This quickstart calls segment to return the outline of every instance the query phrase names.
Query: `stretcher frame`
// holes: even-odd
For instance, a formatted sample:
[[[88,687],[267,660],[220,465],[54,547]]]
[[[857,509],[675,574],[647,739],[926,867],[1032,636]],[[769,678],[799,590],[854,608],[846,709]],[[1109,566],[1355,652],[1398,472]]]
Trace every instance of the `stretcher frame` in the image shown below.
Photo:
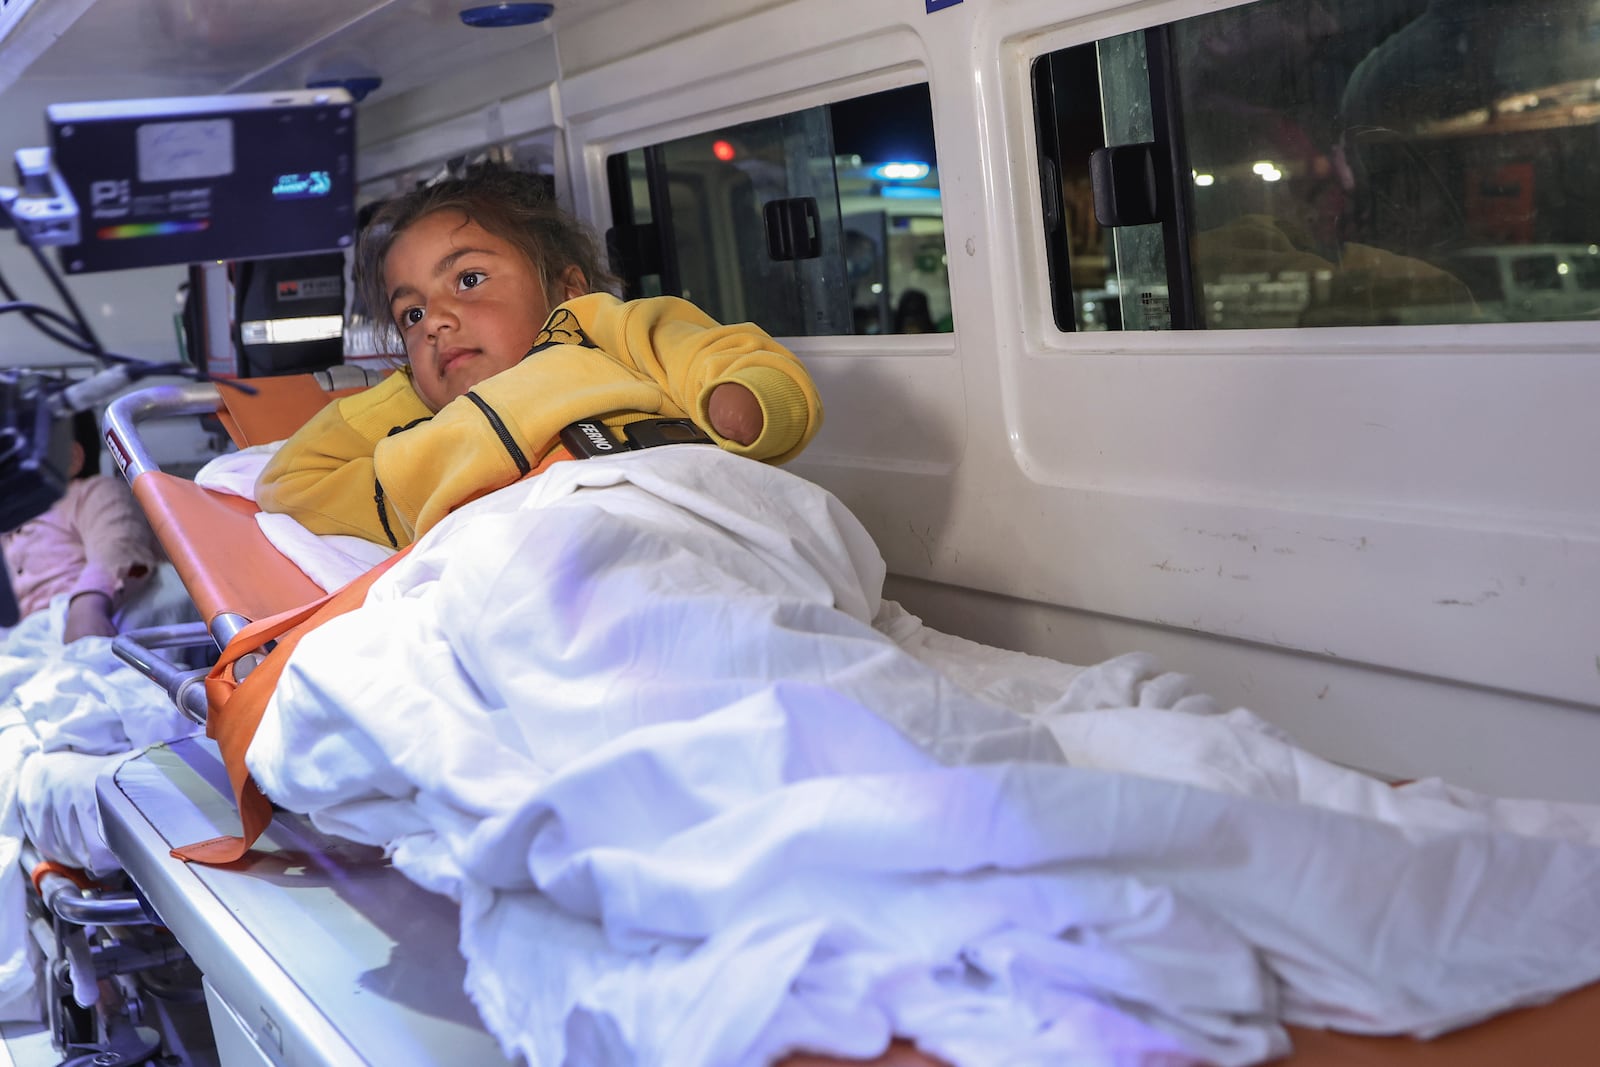
[[[158,747],[100,779],[96,792],[108,842],[148,902],[200,966],[223,1064],[294,1065],[503,1063],[506,1059],[479,1022],[462,988],[464,963],[455,947],[457,905],[414,884],[387,864],[378,851],[320,834],[301,816],[278,811],[253,856],[226,869],[190,867],[167,854],[175,845],[236,831],[237,819],[223,765],[212,741],[194,738]],[[159,649],[198,639],[222,646],[248,622],[311,600],[322,593],[260,536],[249,503],[212,494],[160,472],[136,434],[137,424],[151,418],[216,413],[239,443],[279,439],[331,398],[360,385],[325,373],[259,381],[266,403],[287,399],[290,409],[270,416],[241,414],[254,407],[204,384],[154,387],[122,397],[107,411],[106,440],[203,615],[201,625],[123,635],[117,653],[158,681],[189,716],[204,722],[203,671],[187,671],[159,656]],[[1514,1011],[1432,1041],[1366,1037],[1289,1027],[1295,1051],[1281,1062],[1291,1067],[1492,1067],[1511,1062],[1561,1064],[1586,1062],[1600,1046],[1600,982],[1540,1007]],[[209,497],[198,510],[217,510],[237,537],[247,531],[271,565],[272,579],[246,592],[203,571],[182,531],[196,493]],[[273,951],[272,934],[250,924],[254,917],[281,923],[284,913],[330,917],[339,911],[358,933],[320,964],[299,959],[288,964]],[[898,1042],[874,1064],[932,1067],[935,1062]],[[421,948],[416,962],[399,961],[391,997],[372,987],[370,977]],[[783,1067],[821,1067],[839,1060],[802,1054],[787,1059]],[[427,983],[427,1011],[407,1002],[419,977]],[[405,943],[390,934],[397,923],[407,927]]]
[[[177,845],[229,832],[237,818],[223,763],[213,741],[198,736],[156,747],[99,779],[96,796],[107,842],[150,907],[199,967],[221,1063],[329,1067],[363,1064],[508,1064],[464,993],[464,961],[455,947],[460,915],[452,901],[418,887],[392,868],[379,850],[322,835],[302,817],[280,811],[248,859],[225,869],[184,864],[168,854]],[[270,416],[232,414],[215,385],[157,386],[129,394],[110,405],[105,420],[107,444],[200,609],[202,623],[127,632],[112,644],[118,656],[160,684],[181,710],[199,724],[205,721],[204,669],[190,670],[160,653],[204,641],[219,649],[249,622],[322,594],[260,535],[249,502],[206,491],[160,471],[141,439],[137,425],[151,419],[218,414],[237,443],[278,439],[294,428]],[[246,538],[265,573],[217,577],[201,573],[196,544],[184,535],[180,524],[197,516],[221,524],[228,539]],[[364,387],[376,378],[325,373],[250,383],[269,400],[287,400],[295,424],[345,389]],[[397,954],[412,962],[396,970]]]

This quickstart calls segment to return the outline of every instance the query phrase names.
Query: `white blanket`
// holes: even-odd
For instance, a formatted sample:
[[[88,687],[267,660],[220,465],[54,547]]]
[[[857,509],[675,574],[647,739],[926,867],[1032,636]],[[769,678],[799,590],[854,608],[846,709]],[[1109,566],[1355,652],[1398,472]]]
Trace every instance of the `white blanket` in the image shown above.
[[[932,634],[879,597],[883,565],[867,534],[834,498],[803,480],[707,447],[685,446],[568,464],[462,508],[374,586],[365,606],[306,637],[290,663],[249,756],[266,794],[330,831],[391,848],[396,865],[421,884],[460,899],[469,992],[502,1045],[535,1063],[758,1064],[799,1048],[866,1057],[897,1033],[956,1063],[1256,1063],[1287,1049],[1281,1020],[1370,1032],[1433,1033],[1600,978],[1600,821],[1590,809],[1487,801],[1431,783],[1398,791],[1300,752],[1245,711],[1223,714],[1138,656],[1081,671]]]
[[[46,858],[101,874],[119,869],[101,834],[93,787],[99,772],[149,745],[191,733],[195,726],[177,712],[163,690],[114,656],[109,637],[86,637],[66,645],[61,641],[67,598],[62,596],[9,630],[0,629],[0,1020],[39,1018],[23,913],[26,880],[18,860],[24,837]]]

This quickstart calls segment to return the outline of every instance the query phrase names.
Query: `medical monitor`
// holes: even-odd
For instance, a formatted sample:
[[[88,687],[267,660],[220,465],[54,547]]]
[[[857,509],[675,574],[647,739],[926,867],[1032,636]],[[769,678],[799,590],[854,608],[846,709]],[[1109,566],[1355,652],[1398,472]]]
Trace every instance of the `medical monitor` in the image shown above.
[[[198,97],[56,104],[46,110],[53,162],[78,205],[78,243],[59,248],[63,270],[76,273],[221,260],[255,259],[347,247],[354,234],[354,104],[342,88]]]

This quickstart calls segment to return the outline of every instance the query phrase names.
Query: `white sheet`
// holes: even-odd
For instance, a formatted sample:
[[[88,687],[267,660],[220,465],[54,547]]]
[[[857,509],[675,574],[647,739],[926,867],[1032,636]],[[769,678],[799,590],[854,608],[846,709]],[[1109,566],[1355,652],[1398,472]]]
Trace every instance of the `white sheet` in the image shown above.
[[[25,885],[18,858],[24,836],[47,858],[98,873],[114,872],[119,866],[102,839],[93,790],[97,773],[151,744],[192,733],[196,727],[175,710],[164,691],[114,656],[109,638],[89,637],[64,645],[61,640],[67,598],[63,595],[10,630],[0,630],[0,842],[0,1019],[38,1019],[23,913]]]
[[[1280,1020],[1374,1032],[1433,1033],[1600,978],[1600,820],[1587,808],[1498,804],[1431,784],[1397,791],[1299,752],[1245,711],[1214,716],[1207,700],[1137,656],[1082,670],[1019,657],[1011,685],[1003,665],[880,604],[881,561],[865,533],[831,495],[785,473],[705,447],[687,446],[569,464],[463,508],[374,587],[366,606],[306,637],[290,664],[251,751],[251,768],[269,796],[334,832],[387,846],[408,876],[461,900],[469,989],[493,1034],[532,1063],[761,1063],[795,1047],[867,1056],[896,1032],[959,1064],[1059,1062],[1157,1063],[1176,1051],[1222,1064],[1254,1063],[1285,1050]],[[1513,836],[1496,824],[1555,836]]]

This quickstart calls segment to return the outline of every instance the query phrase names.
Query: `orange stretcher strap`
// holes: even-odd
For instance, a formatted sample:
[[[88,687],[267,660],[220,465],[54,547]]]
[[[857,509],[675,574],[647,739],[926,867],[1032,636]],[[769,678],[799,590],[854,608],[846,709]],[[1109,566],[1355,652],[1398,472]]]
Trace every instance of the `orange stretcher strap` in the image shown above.
[[[231,640],[205,681],[208,705],[207,734],[218,742],[241,818],[241,835],[217,837],[171,850],[175,858],[214,865],[239,861],[271,821],[271,805],[249,775],[244,758],[284,667],[300,638],[327,620],[359,607],[372,583],[408,552],[410,545],[331,594],[303,606],[249,624]],[[275,638],[279,643],[239,682],[232,671],[239,660]]]
[[[240,836],[220,836],[170,850],[172,856],[185,861],[214,866],[240,861],[271,821],[271,805],[250,776],[244,759],[283,669],[299,640],[324,622],[361,606],[373,582],[410,551],[410,545],[338,590],[302,606],[249,624],[231,640],[205,681],[208,706],[207,735],[216,740],[232,786],[241,821]],[[276,638],[278,644],[240,681],[233,670],[238,661]],[[524,477],[532,477],[547,470],[553,463],[574,458],[559,445]]]

